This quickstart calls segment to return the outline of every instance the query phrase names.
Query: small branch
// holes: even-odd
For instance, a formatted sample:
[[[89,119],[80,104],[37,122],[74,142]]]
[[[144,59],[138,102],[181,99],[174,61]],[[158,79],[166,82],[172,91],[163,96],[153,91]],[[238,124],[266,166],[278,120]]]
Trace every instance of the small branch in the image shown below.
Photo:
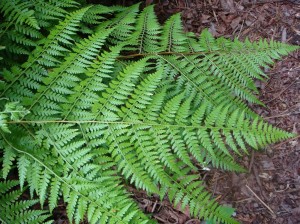
[[[271,212],[272,216],[276,217],[276,215],[272,209],[263,201],[262,202],[262,198],[261,200],[258,195],[247,185],[246,186],[248,189],[260,202]]]
[[[251,156],[251,160],[249,165],[248,172],[250,173],[253,165],[254,159],[254,152],[252,149]]]
[[[229,51],[221,50],[205,51],[187,52],[175,52],[167,51],[163,52],[145,53],[135,53],[123,56],[120,56],[116,58],[119,59],[126,59],[138,57],[156,56],[159,55],[176,55],[180,56],[187,55],[201,55],[205,56],[205,55],[213,53],[216,54],[231,53],[246,54],[254,52],[254,50],[248,49],[244,50],[233,50]],[[264,48],[266,49],[260,49],[263,50],[268,50],[268,48]]]
[[[247,3],[243,3],[243,6],[251,6],[260,4],[273,3],[283,2],[285,0],[262,0],[258,1],[255,1]]]
[[[297,112],[293,113],[285,113],[272,116],[268,117],[263,118],[266,120],[267,120],[275,118],[283,117],[287,116],[300,114],[300,112]]]
[[[151,213],[155,213],[154,212],[157,205],[157,200],[156,200],[151,211]]]
[[[298,79],[294,82],[293,82],[280,92],[272,99],[266,102],[265,104],[267,104],[273,101],[279,97],[280,97],[280,95],[290,88],[290,87],[296,83],[297,83]]]
[[[213,53],[211,52],[160,52],[158,53],[138,53],[124,56],[120,56],[116,58],[119,59],[125,59],[137,57],[143,57],[159,55],[179,55],[177,56],[184,55],[200,55],[206,53]]]

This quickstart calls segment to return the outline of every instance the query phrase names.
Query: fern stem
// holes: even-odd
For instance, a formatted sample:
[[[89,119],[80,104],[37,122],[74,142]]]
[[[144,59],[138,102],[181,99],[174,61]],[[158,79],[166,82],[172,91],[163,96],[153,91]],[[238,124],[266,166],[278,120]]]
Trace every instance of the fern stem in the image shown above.
[[[0,114],[7,114],[16,113],[20,113],[24,112],[24,110],[20,111],[16,110],[12,111],[4,111],[0,112]]]
[[[170,128],[169,127],[177,128],[198,129],[203,129],[208,130],[206,129],[214,130],[218,130],[223,129],[221,130],[236,131],[245,131],[244,129],[235,127],[227,128],[223,126],[217,127],[205,125],[197,125],[199,126],[191,125],[170,124],[168,123],[164,124],[160,123],[151,123],[135,122],[115,121],[109,121],[89,120],[35,120],[37,121],[31,120],[21,120],[17,121],[3,121],[4,124],[49,124],[54,123],[75,124],[79,124],[77,125],[84,124],[89,124],[87,123],[93,124],[109,124],[132,125],[142,125],[149,126],[153,127],[154,126]],[[261,130],[256,130],[259,131]]]
[[[8,25],[4,31],[2,33],[1,31],[0,38],[1,40],[2,37],[5,33],[15,21],[13,19]]]
[[[142,33],[140,39],[139,54],[143,53],[142,52],[143,45],[144,41],[144,38],[146,30],[145,25],[146,27],[146,23],[143,23],[143,28]],[[145,20],[147,17],[148,16],[145,16]]]
[[[182,54],[185,55],[203,55],[207,53],[210,53],[208,52],[157,52],[153,53],[137,53],[124,56],[120,56],[116,58],[119,59],[125,59],[139,57],[153,56],[160,55],[176,55],[181,56]]]
[[[170,52],[172,47],[171,45],[172,43],[172,37],[171,33],[173,33],[173,29],[175,22],[175,20],[173,20],[171,27],[170,25],[169,36],[169,43],[168,50],[169,48],[168,52]]]
[[[253,52],[258,52],[254,48],[252,52],[251,49],[243,49],[234,50],[234,49],[229,51],[221,50],[212,50],[202,51],[184,52],[175,52],[169,51],[144,53],[137,53],[129,54],[125,56],[120,56],[116,58],[119,59],[128,59],[138,57],[154,56],[159,55],[171,55],[186,56],[193,55],[204,56],[208,54],[221,54],[219,55],[231,53],[233,54],[235,53],[245,55],[250,54]],[[261,48],[260,51],[266,51],[269,49],[267,48]]]

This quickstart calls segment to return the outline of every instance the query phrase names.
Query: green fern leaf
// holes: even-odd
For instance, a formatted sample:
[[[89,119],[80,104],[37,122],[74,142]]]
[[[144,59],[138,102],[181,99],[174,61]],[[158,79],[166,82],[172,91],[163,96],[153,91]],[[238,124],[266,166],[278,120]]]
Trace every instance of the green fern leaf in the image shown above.
[[[257,91],[253,80],[267,78],[259,67],[270,65],[273,61],[299,48],[272,41],[262,41],[258,43],[231,41],[224,38],[215,38],[205,29],[198,38],[193,34],[183,32],[179,13],[173,16],[162,25],[158,23],[152,5],[139,12],[139,5],[125,7],[85,6],[72,0],[30,1],[23,2],[15,0],[15,7],[10,3],[0,3],[2,15],[5,20],[0,26],[0,37],[7,49],[1,52],[1,56],[10,56],[3,63],[1,90],[0,137],[1,152],[3,156],[1,170],[4,178],[9,178],[10,171],[16,167],[20,182],[8,182],[0,186],[4,200],[13,202],[4,211],[8,214],[13,213],[10,208],[21,212],[9,219],[21,223],[40,223],[48,217],[43,211],[31,211],[30,208],[37,200],[15,202],[22,192],[10,190],[18,184],[22,189],[28,188],[32,199],[37,195],[41,206],[47,203],[51,213],[61,198],[67,205],[67,215],[70,222],[80,223],[85,218],[91,223],[152,223],[149,217],[142,213],[128,192],[128,185],[159,195],[162,199],[166,197],[175,205],[181,204],[182,209],[188,207],[192,216],[208,220],[213,223],[237,223],[231,216],[232,209],[221,207],[206,190],[197,172],[197,168],[206,169],[213,167],[231,171],[245,171],[233,158],[248,153],[250,148],[261,149],[267,145],[294,136],[265,122],[247,106],[247,102],[262,104],[256,97]],[[19,57],[16,53],[23,53],[29,56]],[[10,21],[15,21],[14,30]]]
[[[175,14],[168,19],[163,28],[161,40],[161,51],[172,52],[185,52],[187,49],[185,45],[187,40],[186,36],[183,34],[183,30],[180,17],[180,14]]]
[[[137,42],[137,49],[140,54],[142,53],[157,52],[159,49],[159,41],[160,39],[159,34],[161,33],[159,24],[158,23],[157,19],[154,13],[154,7],[153,5],[145,8],[137,20],[136,30],[132,35],[132,45],[136,45]]]
[[[28,224],[35,223],[35,224],[48,223],[47,220],[51,216],[46,211],[38,210],[34,210],[30,208],[34,205],[37,204],[37,200],[25,200],[19,199],[23,191],[17,190],[12,190],[12,188],[18,186],[19,182],[15,180],[3,181],[3,179],[0,183],[0,190],[1,194],[0,199],[0,221],[3,223],[14,223],[19,224],[24,223]]]
[[[8,16],[8,19],[15,22],[16,23],[22,25],[22,24],[26,24],[34,28],[39,29],[38,23],[36,19],[34,18],[33,13],[34,15],[34,10],[29,10],[32,6],[33,5],[29,2],[22,2],[19,0],[14,0],[10,1],[2,1],[0,4],[1,12],[5,15],[3,16]]]
[[[19,177],[21,189],[22,189],[23,185],[24,187],[24,182],[26,177],[27,169],[29,165],[30,162],[29,161],[24,154],[23,156],[22,156],[18,159],[18,163]]]

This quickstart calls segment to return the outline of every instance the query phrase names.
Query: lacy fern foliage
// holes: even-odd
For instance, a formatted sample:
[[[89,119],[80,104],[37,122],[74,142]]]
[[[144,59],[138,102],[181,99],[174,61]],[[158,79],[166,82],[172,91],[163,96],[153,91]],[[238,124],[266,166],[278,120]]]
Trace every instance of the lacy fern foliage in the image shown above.
[[[267,78],[260,68],[298,48],[273,41],[261,41],[257,43],[233,41],[222,38],[216,39],[206,30],[198,37],[191,33],[184,33],[179,14],[173,16],[161,26],[158,22],[152,5],[139,12],[139,5],[128,7],[83,6],[71,0],[57,1],[3,1],[0,5],[4,22],[1,26],[1,43],[7,47],[1,51],[2,65],[0,136],[2,175],[5,180],[12,170],[17,170],[21,189],[28,188],[32,198],[38,195],[41,206],[47,202],[51,213],[61,198],[67,203],[68,218],[78,223],[85,218],[91,223],[150,223],[155,222],[140,211],[126,189],[129,184],[153,194],[157,194],[162,198],[167,197],[175,206],[180,204],[182,208],[189,207],[191,215],[218,223],[237,223],[231,216],[232,209],[220,206],[205,189],[197,170],[208,166],[233,171],[244,171],[234,158],[247,153],[249,148],[260,149],[270,144],[293,136],[265,122],[247,106],[247,102],[262,104],[257,98],[254,80]],[[27,57],[18,57],[18,53],[24,53]],[[13,182],[5,181],[4,186]]]
[[[3,181],[1,177],[0,188],[0,219],[1,223],[13,223],[18,224],[25,223],[32,224],[53,223],[46,220],[51,216],[47,211],[32,209],[32,206],[38,203],[38,200],[26,200],[20,199],[21,195],[22,195],[22,191],[14,188],[19,185],[19,181],[13,180]]]

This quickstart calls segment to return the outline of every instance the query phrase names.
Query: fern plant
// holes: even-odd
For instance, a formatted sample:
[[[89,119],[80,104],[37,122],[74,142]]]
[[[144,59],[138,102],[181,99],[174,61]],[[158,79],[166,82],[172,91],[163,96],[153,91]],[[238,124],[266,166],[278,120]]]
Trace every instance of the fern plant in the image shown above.
[[[35,209],[31,209],[32,206],[38,203],[38,200],[26,200],[20,199],[21,194],[22,196],[22,191],[18,189],[12,189],[19,185],[19,182],[15,180],[8,180],[6,181],[1,181],[0,184],[0,219],[1,223],[10,223],[19,224],[24,223],[33,224],[52,223],[52,221],[47,221],[50,215],[47,211],[39,210]]]
[[[60,1],[38,1],[43,7],[36,7],[33,1],[14,1],[1,2],[1,12],[6,22],[2,24],[2,43],[11,49],[4,52],[19,60],[3,62],[1,92],[0,144],[3,155],[1,171],[6,180],[12,169],[17,168],[21,190],[28,187],[31,197],[38,195],[41,206],[47,202],[51,213],[61,197],[67,204],[67,217],[77,223],[86,218],[91,223],[153,223],[150,217],[140,211],[128,192],[126,187],[130,184],[151,194],[158,194],[162,199],[166,197],[176,206],[180,203],[182,208],[188,207],[192,216],[209,220],[214,223],[238,223],[231,217],[232,209],[219,205],[206,190],[197,171],[201,167],[211,166],[231,171],[241,171],[245,170],[233,159],[237,156],[248,153],[249,147],[259,149],[269,144],[288,138],[292,135],[265,122],[247,106],[247,102],[262,104],[257,98],[254,80],[267,78],[259,67],[266,67],[298,47],[276,42],[261,41],[257,43],[233,41],[222,38],[216,39],[206,30],[198,37],[191,33],[183,33],[179,14],[172,16],[163,26],[158,23],[152,5],[139,12],[139,5],[124,7],[85,6],[70,0]],[[17,30],[24,35],[41,27],[46,31],[39,38],[28,37],[33,44],[28,47],[27,57],[17,57],[18,49],[24,47],[22,42],[12,46],[9,31],[13,31],[12,24],[24,28]],[[52,9],[52,6],[58,9],[55,14],[42,13],[44,8]]]

